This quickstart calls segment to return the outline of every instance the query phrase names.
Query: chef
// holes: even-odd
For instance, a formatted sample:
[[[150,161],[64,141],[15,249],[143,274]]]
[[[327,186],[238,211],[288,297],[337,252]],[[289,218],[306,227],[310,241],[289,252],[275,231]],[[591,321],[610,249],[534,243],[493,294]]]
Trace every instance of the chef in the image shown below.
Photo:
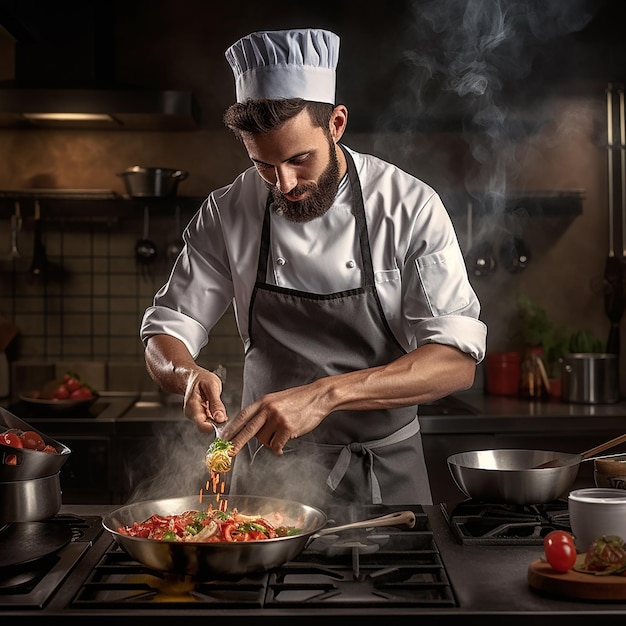
[[[183,232],[184,247],[168,280],[144,314],[141,331],[148,371],[163,390],[184,395],[184,411],[202,433],[218,429],[220,438],[233,441],[235,457],[228,485],[229,493],[269,495],[325,507],[334,499],[344,502],[402,504],[432,502],[419,429],[418,405],[470,387],[485,350],[486,326],[479,320],[480,306],[469,280],[453,226],[439,196],[431,187],[393,165],[340,143],[349,120],[347,107],[334,101],[340,38],[322,28],[255,32],[234,43],[225,53],[236,83],[236,102],[225,112],[224,121],[243,145],[253,165],[230,184],[211,193]],[[221,400],[222,383],[218,376],[194,362],[213,328],[232,302],[245,353],[241,412],[228,416]]]

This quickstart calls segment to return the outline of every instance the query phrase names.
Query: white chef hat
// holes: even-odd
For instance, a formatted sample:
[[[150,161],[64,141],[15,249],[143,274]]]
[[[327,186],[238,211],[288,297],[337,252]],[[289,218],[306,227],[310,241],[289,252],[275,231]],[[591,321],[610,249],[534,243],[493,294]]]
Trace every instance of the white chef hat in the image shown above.
[[[335,93],[336,69],[339,53],[339,37],[330,31],[319,29],[297,29],[291,30],[255,32],[239,40],[226,51],[225,55],[235,76],[237,102],[243,102],[248,99],[274,99],[297,98],[318,102],[335,103]]]

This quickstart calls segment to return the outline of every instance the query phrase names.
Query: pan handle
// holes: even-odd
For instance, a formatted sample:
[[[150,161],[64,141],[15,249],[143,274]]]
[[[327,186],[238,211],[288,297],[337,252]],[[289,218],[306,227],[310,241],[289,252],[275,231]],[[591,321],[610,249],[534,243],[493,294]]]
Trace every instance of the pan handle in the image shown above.
[[[311,536],[318,537],[323,535],[332,534],[346,530],[352,529],[385,526],[390,526],[404,524],[413,529],[416,520],[413,512],[408,510],[396,512],[376,518],[354,522],[339,526],[326,528],[322,529]]]

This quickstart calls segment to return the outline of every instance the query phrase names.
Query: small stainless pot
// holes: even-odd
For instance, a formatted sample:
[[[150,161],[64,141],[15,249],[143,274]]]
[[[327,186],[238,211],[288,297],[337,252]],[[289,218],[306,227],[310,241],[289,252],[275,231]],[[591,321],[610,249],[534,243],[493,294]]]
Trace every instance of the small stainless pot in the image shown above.
[[[0,482],[0,523],[27,522],[44,520],[56,514],[60,509],[62,501],[62,494],[60,482],[60,474],[59,473],[41,478],[6,482]]]
[[[567,402],[589,404],[602,404],[619,402],[619,378],[618,355],[610,353],[572,353],[564,356],[562,379],[562,399]]]
[[[128,195],[132,197],[159,197],[176,196],[179,183],[187,178],[189,173],[185,171],[167,168],[133,166],[117,175],[123,179]]]

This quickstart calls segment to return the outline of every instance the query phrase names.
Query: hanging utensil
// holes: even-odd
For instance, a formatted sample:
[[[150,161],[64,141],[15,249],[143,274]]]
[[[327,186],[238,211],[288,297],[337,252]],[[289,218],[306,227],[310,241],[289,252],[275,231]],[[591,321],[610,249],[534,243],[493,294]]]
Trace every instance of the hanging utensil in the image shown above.
[[[474,209],[471,200],[467,206],[468,232],[467,236],[468,242],[468,252],[465,257],[467,267],[469,274],[480,278],[488,276],[496,269],[497,264],[492,244],[486,240],[473,246],[473,225]]]
[[[624,235],[626,206],[624,200],[624,182],[626,178],[626,165],[624,161],[624,94],[621,88],[618,93],[618,127],[620,135],[618,143],[620,148],[622,184],[621,211],[621,223],[619,231],[616,227],[615,156],[616,143],[615,139],[614,110],[614,95],[613,85],[609,84],[607,90],[607,164],[608,178],[609,252],[605,267],[604,279],[605,287],[605,311],[610,323],[610,328],[607,343],[606,352],[620,354],[620,344],[619,325],[626,306],[626,298],[624,292],[624,247],[626,238]],[[621,232],[619,256],[616,252],[616,232]]]
[[[524,240],[516,236],[509,236],[501,243],[500,250],[500,259],[504,267],[511,273],[518,273],[526,268],[530,260],[530,251]]]
[[[155,243],[149,239],[149,207],[145,205],[144,210],[143,234],[142,238],[137,241],[135,248],[136,260],[142,269],[144,277],[149,274],[148,267],[155,259],[157,252]]]
[[[36,276],[44,276],[46,272],[48,264],[45,248],[43,242],[42,223],[40,205],[38,200],[34,200],[35,211],[34,220],[34,238],[33,257],[30,272]]]
[[[21,229],[22,225],[21,211],[20,202],[16,199],[14,207],[14,212],[11,218],[11,249],[8,258],[13,259],[20,258],[21,254],[18,248],[18,234]]]
[[[176,239],[170,243],[166,251],[167,257],[170,261],[174,261],[178,256],[182,248],[181,241],[180,214],[180,206],[177,205],[175,208],[175,227],[174,231]]]
[[[531,259],[531,253],[529,248],[522,235],[523,231],[523,220],[528,217],[528,211],[522,206],[518,206],[511,212],[506,212],[503,217],[505,235],[500,245],[500,260],[504,268],[509,272],[513,274],[518,273],[526,269]]]

